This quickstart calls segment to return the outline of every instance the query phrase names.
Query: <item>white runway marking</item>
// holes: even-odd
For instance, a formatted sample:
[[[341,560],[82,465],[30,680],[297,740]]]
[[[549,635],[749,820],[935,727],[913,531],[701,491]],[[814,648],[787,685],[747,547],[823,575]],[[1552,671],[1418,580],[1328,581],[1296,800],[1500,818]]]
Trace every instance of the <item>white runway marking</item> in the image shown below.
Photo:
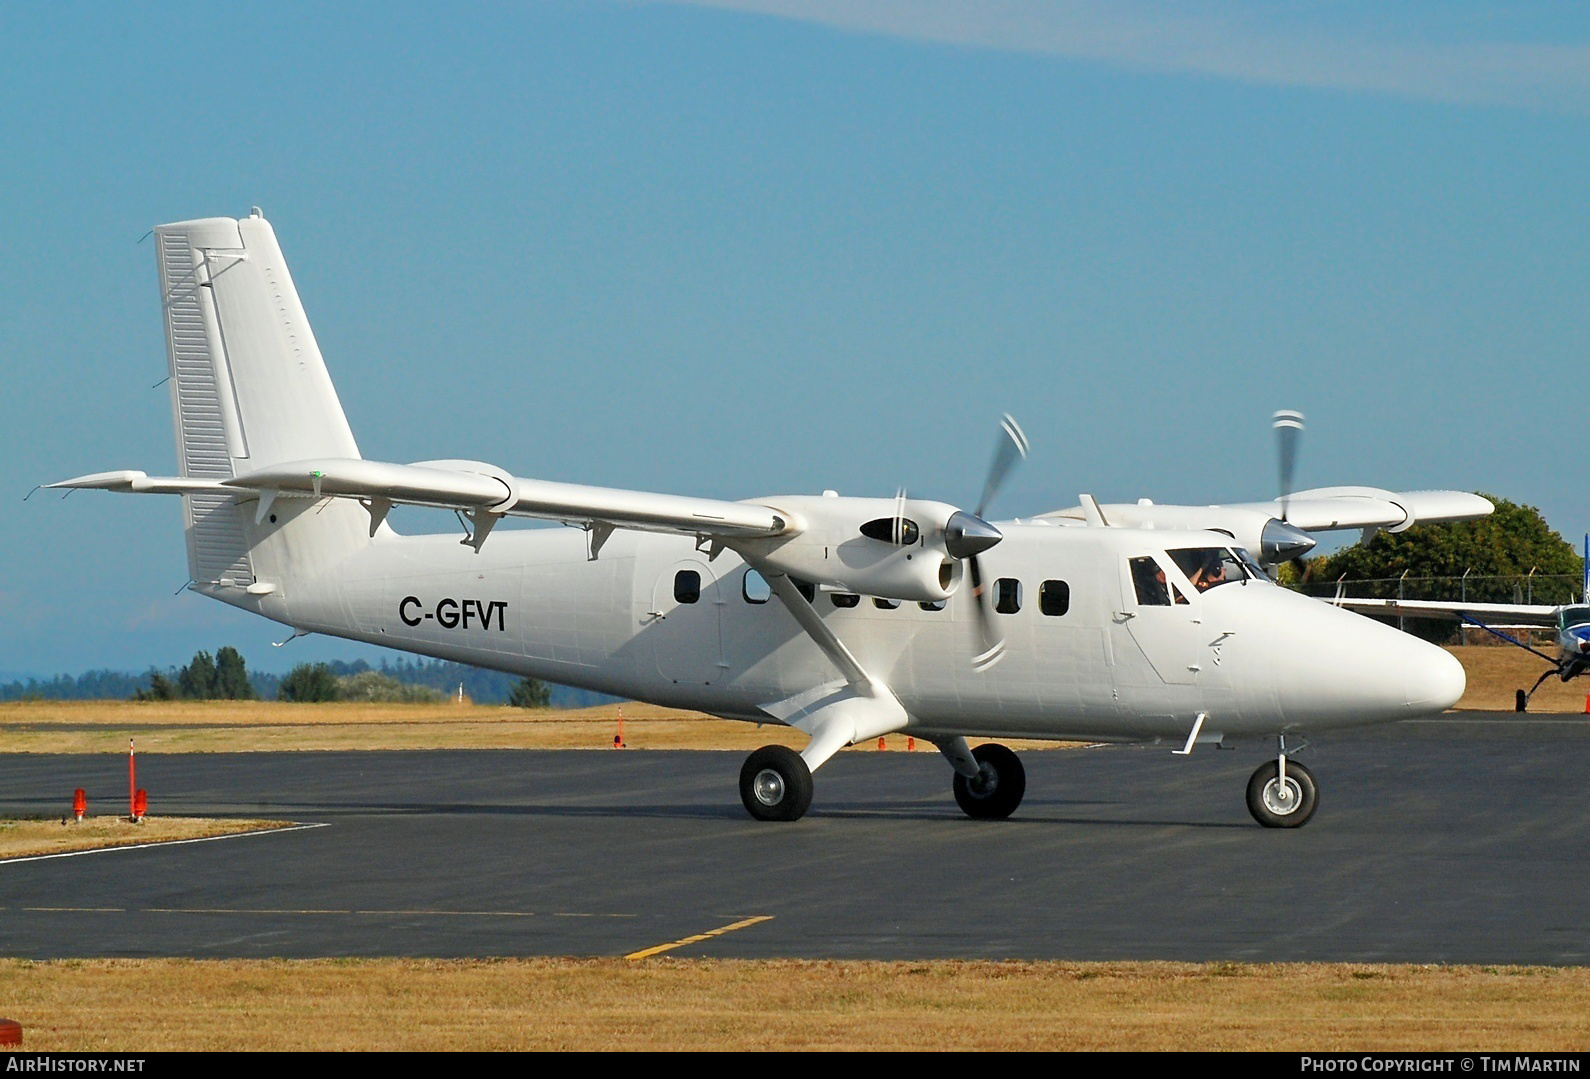
[[[172,845],[190,844],[273,834],[279,834],[330,826],[325,823],[297,824],[281,828],[263,829],[217,836],[121,845],[39,855],[25,856],[0,860],[0,865],[114,852],[144,850]]]

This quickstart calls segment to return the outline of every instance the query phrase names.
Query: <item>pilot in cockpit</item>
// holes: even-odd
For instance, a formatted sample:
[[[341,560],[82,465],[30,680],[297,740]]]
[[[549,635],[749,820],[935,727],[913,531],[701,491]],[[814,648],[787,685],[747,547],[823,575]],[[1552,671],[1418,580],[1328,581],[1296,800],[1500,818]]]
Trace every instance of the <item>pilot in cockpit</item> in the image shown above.
[[[1189,575],[1190,581],[1199,592],[1204,592],[1220,584],[1225,583],[1225,570],[1223,562],[1217,551],[1209,551],[1201,563],[1195,567]]]

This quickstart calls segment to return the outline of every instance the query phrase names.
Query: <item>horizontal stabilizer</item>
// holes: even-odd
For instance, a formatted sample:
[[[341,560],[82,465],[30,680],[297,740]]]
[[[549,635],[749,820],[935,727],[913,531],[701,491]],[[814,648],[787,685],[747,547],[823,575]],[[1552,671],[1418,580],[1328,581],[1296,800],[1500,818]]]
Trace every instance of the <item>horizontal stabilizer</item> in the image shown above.
[[[223,492],[227,489],[217,480],[211,479],[176,477],[150,477],[142,471],[118,470],[87,475],[44,485],[45,489],[95,489],[139,493],[184,494],[203,492]]]

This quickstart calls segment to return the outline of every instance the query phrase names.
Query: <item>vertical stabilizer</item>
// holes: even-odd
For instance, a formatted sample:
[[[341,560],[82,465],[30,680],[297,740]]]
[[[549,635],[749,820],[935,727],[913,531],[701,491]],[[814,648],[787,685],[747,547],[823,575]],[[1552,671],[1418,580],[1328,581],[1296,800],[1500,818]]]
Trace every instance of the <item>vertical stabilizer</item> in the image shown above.
[[[270,224],[256,210],[246,219],[213,218],[162,225],[155,229],[180,475],[218,480],[285,461],[318,457],[357,458],[358,450]],[[191,580],[198,584],[246,586],[254,582],[255,568],[245,536],[250,530],[234,496],[207,493],[183,496]]]

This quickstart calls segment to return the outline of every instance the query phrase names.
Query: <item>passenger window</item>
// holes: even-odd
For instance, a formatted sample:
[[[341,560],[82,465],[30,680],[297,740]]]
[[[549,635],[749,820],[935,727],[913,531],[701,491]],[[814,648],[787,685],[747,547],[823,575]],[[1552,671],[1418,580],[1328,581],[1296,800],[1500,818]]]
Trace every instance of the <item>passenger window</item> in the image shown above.
[[[762,604],[769,601],[771,594],[771,588],[763,576],[757,570],[748,568],[745,572],[742,589],[743,598],[748,602],[755,604]]]
[[[837,608],[854,608],[860,603],[860,596],[852,593],[836,593],[831,594],[833,605]]]
[[[939,601],[927,602],[919,602],[918,606],[923,610],[933,612],[945,610],[946,605],[946,601]]]
[[[1138,604],[1143,606],[1158,605],[1170,606],[1171,601],[1163,569],[1153,557],[1138,557],[1130,560],[1129,565],[1135,589]]]
[[[1068,582],[1057,580],[1045,580],[1040,587],[1040,610],[1044,616],[1063,616],[1069,611],[1070,591]]]
[[[815,602],[816,588],[813,583],[792,576],[790,579],[795,585],[797,589],[809,604]]]
[[[699,573],[693,570],[681,570],[676,573],[673,591],[676,602],[682,604],[693,604],[699,601],[701,589],[701,578]]]
[[[880,609],[890,610],[898,608],[901,604],[896,600],[874,597],[873,602],[874,606]]]
[[[1003,614],[1013,614],[1019,612],[1021,605],[1021,586],[1019,580],[1011,578],[1002,578],[995,581],[994,592],[994,608],[996,612]]]

